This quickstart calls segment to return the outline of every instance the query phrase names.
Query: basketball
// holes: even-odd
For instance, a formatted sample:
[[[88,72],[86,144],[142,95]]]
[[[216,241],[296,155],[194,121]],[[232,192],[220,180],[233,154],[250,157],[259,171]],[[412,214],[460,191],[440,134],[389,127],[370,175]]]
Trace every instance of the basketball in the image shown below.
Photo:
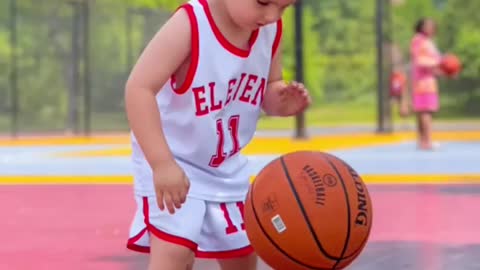
[[[440,64],[440,68],[448,75],[454,75],[458,74],[461,70],[461,63],[457,56],[453,54],[446,54],[442,59]]]
[[[366,245],[372,225],[372,204],[367,188],[355,170],[339,158],[327,153],[300,151],[284,155],[270,162],[257,176],[251,186],[246,199],[244,214],[246,232],[251,243],[260,258],[275,270],[334,269],[343,269],[356,259]]]

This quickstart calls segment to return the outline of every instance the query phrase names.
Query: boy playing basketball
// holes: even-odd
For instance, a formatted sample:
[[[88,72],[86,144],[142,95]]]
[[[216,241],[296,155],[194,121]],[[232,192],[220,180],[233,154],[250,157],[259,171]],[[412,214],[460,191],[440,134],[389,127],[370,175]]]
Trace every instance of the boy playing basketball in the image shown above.
[[[132,71],[126,86],[126,110],[132,132],[133,166],[135,196],[138,207],[130,230],[131,236],[127,246],[133,250],[150,253],[149,270],[181,270],[192,269],[194,257],[217,258],[223,270],[256,270],[256,258],[245,233],[243,223],[243,203],[248,190],[250,173],[246,157],[239,152],[250,142],[254,134],[261,109],[268,115],[281,116],[291,116],[300,113],[308,107],[311,98],[301,83],[286,84],[282,79],[281,50],[280,40],[282,31],[281,16],[284,10],[296,1],[290,0],[192,0],[183,6],[166,22],[143,52]]]

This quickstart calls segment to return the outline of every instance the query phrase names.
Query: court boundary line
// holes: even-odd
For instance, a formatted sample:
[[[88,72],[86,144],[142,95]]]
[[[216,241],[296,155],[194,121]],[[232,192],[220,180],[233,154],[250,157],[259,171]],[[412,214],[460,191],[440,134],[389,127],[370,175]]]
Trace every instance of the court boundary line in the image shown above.
[[[44,136],[22,137],[18,138],[0,137],[0,146],[4,147],[13,146],[48,146],[71,145],[82,145],[103,144],[107,145],[126,144],[130,144],[130,136],[126,133],[124,134],[105,136],[93,136],[89,137],[81,136],[60,136],[54,137]],[[293,141],[307,141],[319,139],[324,139],[342,141],[347,138],[359,139],[360,136],[367,141],[370,141],[379,139],[388,141],[392,139],[394,143],[399,140],[406,140],[415,139],[415,133],[412,131],[400,131],[388,134],[380,134],[373,132],[363,132],[354,132],[345,134],[341,133],[337,134],[315,134],[304,140],[296,140],[291,136],[255,136],[254,140],[265,140],[277,139]],[[466,131],[436,131],[434,134],[434,139],[439,140],[472,141],[480,141],[480,130],[470,130]]]
[[[0,176],[0,186],[11,185],[128,185],[133,183],[133,177],[128,175],[53,175],[19,175],[5,176]],[[439,185],[462,184],[480,184],[480,174],[363,174],[362,178],[367,184],[394,185],[429,184]],[[250,178],[253,180],[254,176]]]

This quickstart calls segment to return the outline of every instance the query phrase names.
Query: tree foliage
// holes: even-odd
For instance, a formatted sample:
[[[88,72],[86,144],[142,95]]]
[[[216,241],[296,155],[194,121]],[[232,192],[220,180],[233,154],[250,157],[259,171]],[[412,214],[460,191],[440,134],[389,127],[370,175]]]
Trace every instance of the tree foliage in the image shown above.
[[[20,114],[24,128],[34,125],[47,129],[65,128],[72,105],[71,100],[75,101],[80,115],[84,107],[83,101],[85,76],[84,72],[85,58],[83,45],[85,29],[82,23],[84,13],[80,4],[71,4],[76,1],[50,0],[17,0],[18,12],[18,57]],[[343,103],[358,102],[374,105],[376,92],[375,0],[304,0],[305,7],[303,20],[304,26],[305,83],[311,91],[316,105],[335,102]],[[184,1],[180,0],[91,0],[91,10],[89,19],[91,107],[99,127],[105,122],[111,122],[112,117],[117,117],[120,127],[126,127],[123,118],[123,86],[131,66],[145,45],[170,14]],[[408,57],[408,44],[413,33],[413,25],[418,18],[428,16],[435,18],[439,26],[438,45],[443,52],[455,52],[464,62],[464,73],[455,81],[442,80],[442,90],[447,98],[442,100],[458,110],[467,109],[469,113],[479,112],[480,92],[479,87],[480,53],[478,49],[480,42],[480,17],[476,14],[480,7],[480,0],[405,0],[391,7],[393,23],[392,31],[394,42]],[[9,1],[0,1],[0,109],[10,106],[8,76],[10,69],[10,57]],[[295,79],[295,42],[293,9],[288,9],[284,17],[284,73],[287,80]]]

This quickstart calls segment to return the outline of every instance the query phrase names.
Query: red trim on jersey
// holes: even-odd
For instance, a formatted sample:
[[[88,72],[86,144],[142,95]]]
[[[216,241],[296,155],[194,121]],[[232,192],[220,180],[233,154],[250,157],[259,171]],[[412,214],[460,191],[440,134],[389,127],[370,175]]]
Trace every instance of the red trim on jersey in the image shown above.
[[[169,234],[158,229],[153,226],[153,225],[149,224],[148,226],[148,230],[154,235],[158,238],[167,242],[183,246],[193,251],[194,253],[197,249],[198,245],[194,242],[188,239]]]
[[[272,58],[274,57],[276,53],[280,43],[283,32],[283,24],[282,19],[281,19],[277,21],[277,29],[273,45],[272,50]]]
[[[149,221],[149,208],[148,199],[147,197],[143,197],[143,205],[144,205],[143,209],[146,223],[148,231],[150,232],[157,237],[165,241],[176,244],[181,245],[190,249],[194,252],[197,250],[198,245],[194,242],[185,238],[180,237],[169,234],[162,231],[153,226]]]
[[[259,29],[253,30],[248,43],[249,47],[248,51],[237,47],[228,41],[219,29],[214,20],[207,2],[206,0],[199,0],[199,3],[203,6],[205,13],[210,25],[213,32],[218,41],[226,50],[235,55],[244,58],[248,57],[250,53],[251,49],[256,41],[259,33]]]
[[[145,220],[146,228],[142,230],[139,234],[129,239],[127,243],[127,248],[132,249],[130,250],[146,253],[150,253],[150,247],[141,246],[134,243],[142,237],[144,233],[149,232],[158,238],[167,242],[183,246],[195,252],[197,251],[198,245],[194,242],[188,239],[172,235],[162,231],[153,226],[149,221],[149,206],[147,197],[143,197],[143,212]]]
[[[171,77],[171,84],[172,88],[176,94],[183,94],[187,92],[191,85],[194,79],[198,65],[199,59],[199,29],[197,19],[194,12],[193,7],[189,4],[184,4],[177,9],[183,8],[187,12],[189,19],[191,27],[191,46],[190,63],[185,80],[179,88],[175,87],[175,77],[173,74]]]
[[[197,251],[195,255],[195,257],[199,258],[208,259],[229,259],[243,257],[247,256],[253,253],[254,251],[253,246],[252,248],[250,245],[245,247],[234,250],[226,251],[211,252],[205,251]]]
[[[127,240],[127,248],[137,252],[148,253],[150,250],[150,248],[146,246],[141,246],[136,244],[137,241],[144,236],[145,233],[147,233],[147,228],[145,228],[138,233],[138,234],[131,238]]]

